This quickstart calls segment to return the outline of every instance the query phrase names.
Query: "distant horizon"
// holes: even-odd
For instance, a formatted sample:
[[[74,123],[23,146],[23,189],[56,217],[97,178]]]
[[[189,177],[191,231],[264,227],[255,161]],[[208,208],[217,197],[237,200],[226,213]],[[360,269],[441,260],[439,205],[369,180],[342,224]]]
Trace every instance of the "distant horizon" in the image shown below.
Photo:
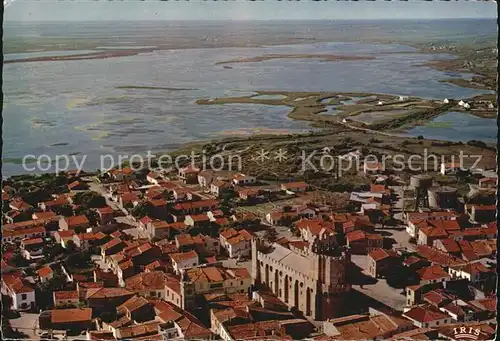
[[[336,2],[322,2],[304,1],[300,2],[276,1],[253,2],[249,1],[208,1],[198,2],[179,1],[171,2],[133,1],[48,1],[17,0],[10,3],[4,11],[4,22],[81,22],[104,21],[266,21],[325,20],[357,20],[361,21],[372,20],[437,20],[460,19],[497,19],[496,2],[472,2],[416,1]]]
[[[271,21],[278,22],[286,22],[290,21],[292,22],[323,21],[349,21],[353,22],[357,21],[361,21],[365,22],[370,21],[446,21],[476,20],[480,21],[484,20],[493,21],[497,20],[496,18],[486,17],[466,17],[462,18],[384,18],[372,19],[368,18],[352,19],[334,18],[336,19],[134,19],[122,20],[118,19],[96,20],[87,20],[71,21],[74,23],[92,23],[115,22],[195,22],[267,22]],[[70,21],[58,20],[41,20],[37,21],[31,20],[32,21],[20,20],[10,20],[4,23],[10,24],[13,23],[24,23],[28,24],[37,23],[64,23],[66,24]]]

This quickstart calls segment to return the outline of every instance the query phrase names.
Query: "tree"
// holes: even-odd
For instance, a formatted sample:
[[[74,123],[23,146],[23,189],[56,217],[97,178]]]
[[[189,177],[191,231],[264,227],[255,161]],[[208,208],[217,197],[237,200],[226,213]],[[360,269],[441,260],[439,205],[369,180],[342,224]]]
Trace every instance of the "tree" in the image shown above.
[[[73,210],[71,206],[67,204],[54,209],[55,213],[62,215],[66,217],[74,215],[73,214]]]
[[[17,267],[23,267],[28,265],[28,261],[23,257],[19,249],[16,249],[13,254],[12,261],[16,266]]]
[[[68,240],[66,243],[66,252],[70,254],[74,253],[75,252],[77,248],[73,240]]]
[[[270,229],[268,229],[265,234],[266,239],[267,239],[271,242],[275,242],[277,240],[278,234],[276,230],[272,228]]]
[[[83,192],[80,192],[75,195],[74,199],[74,203],[78,205],[80,205],[88,209],[89,208],[99,208],[104,207],[106,206],[106,202],[105,198],[98,193],[93,191],[87,191]]]
[[[141,202],[132,209],[131,212],[132,216],[139,219],[149,214],[150,211],[150,207],[148,203]]]
[[[383,228],[388,225],[392,225],[393,223],[393,218],[389,216],[384,216],[381,221],[382,227]]]

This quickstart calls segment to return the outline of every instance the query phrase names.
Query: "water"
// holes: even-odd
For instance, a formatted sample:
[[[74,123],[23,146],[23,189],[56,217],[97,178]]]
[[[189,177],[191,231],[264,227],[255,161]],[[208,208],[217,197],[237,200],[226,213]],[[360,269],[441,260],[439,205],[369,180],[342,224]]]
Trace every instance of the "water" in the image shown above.
[[[72,50],[74,51],[68,50],[70,51],[41,51],[21,53],[16,53],[4,54],[4,60],[6,61],[18,59],[23,59],[40,57],[59,56],[69,56],[82,54],[86,54],[96,52],[92,50]]]
[[[291,107],[248,104],[216,105],[196,105],[196,99],[251,95],[260,90],[369,92],[442,99],[469,97],[486,91],[463,88],[438,81],[450,75],[419,65],[437,58],[454,58],[449,55],[428,55],[416,53],[414,48],[399,44],[377,44],[352,41],[370,35],[384,39],[401,37],[419,39],[429,32],[428,23],[342,23],[341,31],[333,22],[295,23],[292,30],[287,22],[245,23],[208,23],[170,24],[150,22],[134,24],[133,28],[121,23],[94,23],[63,25],[56,23],[33,26],[8,24],[5,28],[5,51],[28,57],[79,53],[109,46],[163,46],[171,44],[171,49],[133,56],[90,60],[18,63],[4,65],[4,157],[12,162],[3,165],[3,172],[9,174],[23,172],[17,163],[25,154],[63,154],[88,155],[86,162],[89,168],[98,168],[100,155],[104,153],[143,153],[148,150],[173,150],[188,142],[211,139],[239,129],[280,129],[292,132],[310,131],[307,123],[286,118]],[[313,59],[276,59],[253,63],[233,63],[228,70],[215,63],[230,60],[273,54],[299,53],[303,54],[370,55],[378,58],[374,60],[323,62]],[[457,32],[480,37],[487,34],[490,23],[481,25],[467,21],[460,23],[447,23]],[[430,28],[442,30],[429,35],[429,40],[441,42],[444,26],[433,21]],[[26,53],[33,50],[53,47],[55,38],[59,46],[79,50]],[[22,51],[16,42],[34,32],[39,36],[35,39],[29,38],[29,49]],[[119,86],[154,86],[172,89],[120,89]],[[443,132],[443,138],[453,138],[454,131]],[[304,41],[300,44],[289,44],[297,39]],[[412,33],[416,29],[421,29],[419,36]],[[165,29],[170,39],[165,41]],[[338,42],[313,40],[330,39]]]
[[[337,110],[338,105],[328,105],[327,107],[326,105],[327,112],[323,112],[322,114],[332,115],[336,115],[342,112],[341,110]]]
[[[413,136],[417,136],[421,135],[425,138],[431,139],[448,140],[456,142],[460,141],[465,142],[472,140],[479,140],[487,142],[497,142],[497,130],[496,119],[481,118],[467,113],[459,112],[450,112],[437,117],[431,121],[429,125],[419,126],[413,128],[408,131],[408,135]],[[437,123],[432,128],[432,123]]]
[[[278,95],[259,95],[251,97],[254,99],[263,100],[279,100],[287,98],[285,97],[287,96],[276,94]]]

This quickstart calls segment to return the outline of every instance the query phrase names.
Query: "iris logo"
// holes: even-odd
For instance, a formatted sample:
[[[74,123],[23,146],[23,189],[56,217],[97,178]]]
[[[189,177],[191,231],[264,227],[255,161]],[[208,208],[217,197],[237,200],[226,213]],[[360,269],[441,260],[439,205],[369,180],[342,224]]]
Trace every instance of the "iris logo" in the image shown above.
[[[456,340],[478,340],[478,338],[480,334],[480,329],[471,327],[456,327],[458,328],[453,328],[454,338]]]

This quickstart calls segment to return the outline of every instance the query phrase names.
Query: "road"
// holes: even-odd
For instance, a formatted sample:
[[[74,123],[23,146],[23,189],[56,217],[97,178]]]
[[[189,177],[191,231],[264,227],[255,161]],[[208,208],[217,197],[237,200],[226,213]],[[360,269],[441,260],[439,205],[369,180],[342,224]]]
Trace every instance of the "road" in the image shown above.
[[[115,217],[115,220],[119,223],[121,223],[133,226],[137,226],[137,223],[130,216],[129,217],[127,212],[119,207],[117,203],[111,200],[108,194],[102,185],[94,181],[89,183],[89,188],[90,190],[98,193],[104,197],[106,201],[106,204],[114,210],[123,212],[126,216],[121,216]]]
[[[35,313],[25,313],[21,312],[19,318],[9,320],[11,325],[14,330],[16,329],[25,334],[27,334],[30,340],[35,340],[39,339],[38,330],[38,320],[39,314]]]
[[[353,289],[380,302],[389,307],[398,311],[403,311],[403,309],[406,305],[406,296],[402,294],[402,289],[397,289],[390,287],[385,279],[381,278],[377,278],[376,282],[372,284],[356,285],[352,285]],[[352,255],[351,258],[352,262],[362,269],[362,273],[367,276],[369,276],[367,269],[368,265],[367,256],[363,255]]]

